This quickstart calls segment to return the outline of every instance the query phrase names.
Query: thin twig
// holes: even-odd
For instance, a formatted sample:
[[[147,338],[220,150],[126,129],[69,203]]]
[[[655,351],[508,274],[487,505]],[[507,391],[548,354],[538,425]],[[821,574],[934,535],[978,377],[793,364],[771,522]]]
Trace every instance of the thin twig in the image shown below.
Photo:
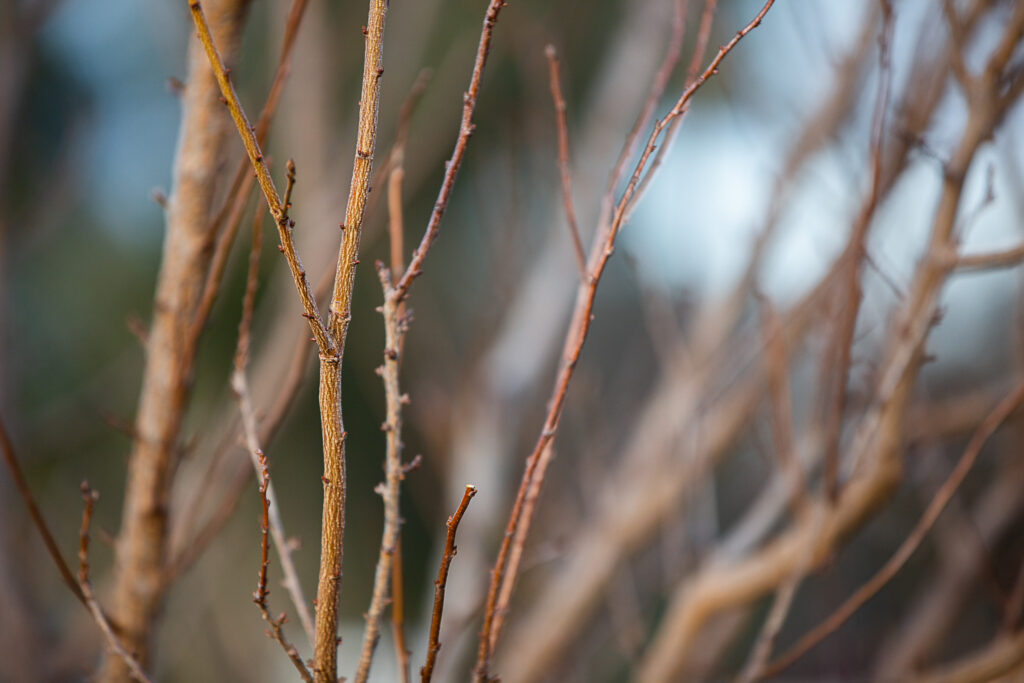
[[[573,203],[572,183],[569,160],[569,149],[567,115],[567,107],[562,91],[559,60],[554,45],[548,43],[545,52],[549,67],[549,84],[555,110],[559,149],[558,158],[563,203],[575,257],[582,283],[587,280],[587,270],[586,259]]]
[[[446,210],[454,185],[457,174],[465,155],[469,140],[475,127],[472,120],[476,105],[483,72],[490,49],[494,28],[502,8],[506,6],[505,0],[490,0],[484,20],[469,87],[463,97],[463,110],[458,138],[451,157],[446,164],[444,179],[425,231],[405,272],[395,286],[396,296],[404,298],[413,280],[421,274],[423,263],[429,250],[439,234],[441,220]]]
[[[405,150],[412,114],[430,78],[430,71],[422,70],[400,111],[395,141],[386,164],[390,166],[387,195],[391,278],[399,278],[404,268],[404,227],[402,202]],[[406,642],[404,624],[405,618],[404,580],[401,526],[394,538],[394,548],[391,559],[391,603],[392,629],[397,666],[401,683],[408,683],[410,674],[409,651]],[[385,374],[384,383],[388,410],[394,402],[400,411],[402,397],[399,391],[396,373],[394,385]],[[397,365],[400,366],[404,348],[404,333],[396,334]],[[395,312],[398,324],[407,325],[405,301],[401,301]],[[386,327],[390,324],[385,316]],[[399,453],[398,464],[402,465]],[[391,461],[387,459],[388,467]]]
[[[231,385],[237,400],[247,447],[258,479],[263,469],[263,449],[260,442],[247,377],[252,319],[258,282],[258,272],[262,246],[262,213],[259,209],[254,217],[252,245],[234,363]],[[271,507],[269,519],[275,547],[281,563],[284,576],[283,584],[291,597],[303,628],[311,645],[314,639],[314,625],[291,554],[291,546],[288,540],[273,487],[268,479],[265,494]],[[287,163],[288,181],[284,201],[288,207],[295,180],[295,170],[293,161]]]
[[[684,0],[675,0],[673,7],[672,30],[663,60],[655,76],[641,110],[628,134],[618,157],[609,176],[607,187],[601,199],[601,212],[598,225],[603,227],[610,217],[614,202],[615,192],[621,182],[629,161],[633,158],[642,133],[650,125],[653,114],[681,57],[688,3]],[[707,1],[705,7],[705,20],[708,20],[708,7],[714,4],[712,0]]]
[[[133,678],[140,683],[151,683],[150,679],[145,673],[136,658],[127,651],[113,629],[98,603],[92,590],[89,575],[88,551],[90,540],[89,532],[94,506],[99,497],[97,492],[91,489],[87,481],[82,481],[81,488],[84,506],[80,531],[78,584],[86,606],[104,635],[111,650],[125,665]]]
[[[269,562],[269,543],[268,532],[270,528],[270,503],[268,492],[270,481],[266,457],[261,450],[255,453],[258,460],[260,471],[260,479],[259,490],[262,508],[261,531],[261,562],[259,571],[257,588],[253,595],[262,617],[270,627],[268,635],[280,644],[293,664],[303,681],[312,683],[313,679],[296,649],[287,639],[283,632],[283,625],[286,621],[286,615],[282,613],[279,617],[275,618],[271,615],[267,603],[267,574]]]
[[[802,578],[800,574],[788,580],[776,593],[772,606],[752,649],[750,659],[738,679],[738,683],[752,683],[760,678],[765,665],[768,661],[778,635],[791,608]]]
[[[920,545],[975,463],[984,445],[1006,418],[1024,402],[1024,384],[1021,384],[996,407],[979,427],[972,437],[958,463],[933,498],[913,530],[883,567],[827,618],[802,638],[786,652],[765,668],[764,675],[773,676],[785,669],[837,629],[855,612],[881,589],[903,566]]]
[[[806,511],[810,504],[806,479],[796,455],[796,440],[794,433],[793,402],[789,376],[789,356],[779,316],[769,300],[763,298],[760,303],[767,372],[772,424],[775,452],[780,470],[789,481],[791,506],[795,512]]]
[[[333,356],[335,352],[335,343],[321,319],[303,267],[296,252],[291,233],[295,223],[287,216],[287,209],[278,194],[254,132],[243,110],[212,36],[199,0],[189,0],[189,6],[201,42],[206,52],[223,97],[238,131],[278,229],[282,250],[285,255],[303,305],[304,315],[308,321],[322,355]]]
[[[380,633],[380,624],[387,600],[395,549],[401,526],[401,517],[399,495],[403,476],[401,429],[401,411],[404,398],[401,393],[399,378],[400,345],[404,332],[405,322],[399,315],[397,298],[391,296],[392,286],[390,269],[378,260],[377,266],[385,301],[380,309],[384,318],[385,336],[384,362],[380,370],[385,389],[386,407],[386,420],[382,427],[386,433],[385,482],[378,489],[384,501],[384,524],[370,606],[367,612],[362,648],[355,678],[356,683],[365,683],[368,677],[373,655]]]
[[[700,72],[700,67],[704,60],[710,40],[710,36],[718,6],[718,0],[705,0],[695,45],[687,71],[686,83],[687,87],[695,82]],[[684,110],[679,117],[675,118],[668,129],[663,142],[657,151],[648,173],[639,186],[635,194],[634,206],[644,195],[655,172],[661,165],[672,147],[686,112]]]
[[[427,683],[431,680],[436,659],[441,646],[439,636],[447,581],[450,565],[457,552],[455,541],[457,529],[470,501],[477,494],[477,489],[471,485],[467,485],[462,500],[455,513],[449,517],[446,524],[447,530],[445,549],[442,558],[438,576],[435,582],[435,593],[426,661],[421,670],[421,683]]]
[[[867,254],[866,240],[879,200],[882,178],[883,147],[887,106],[890,94],[891,70],[890,52],[893,28],[893,12],[888,0],[881,0],[883,24],[878,38],[879,52],[879,78],[871,129],[870,141],[872,172],[868,200],[864,203],[853,228],[846,252],[844,271],[845,286],[840,292],[842,304],[839,322],[835,329],[832,341],[836,358],[833,382],[833,394],[828,401],[828,411],[825,418],[826,450],[824,470],[824,483],[827,495],[834,501],[839,495],[839,465],[840,441],[854,337],[862,299],[860,279],[862,266]]]
[[[54,538],[44,518],[26,479],[19,463],[13,443],[1,416],[0,418],[0,448],[3,452],[4,458],[18,491],[22,498],[31,518],[59,572],[63,580],[78,600],[88,607],[85,597],[71,570],[64,559]]]
[[[524,511],[525,500],[530,489],[539,489],[544,477],[547,460],[542,457],[556,434],[571,379],[593,320],[592,312],[598,284],[614,248],[614,243],[644,172],[662,134],[673,121],[684,113],[690,100],[699,88],[715,73],[724,58],[744,36],[758,26],[775,1],[768,0],[752,21],[723,46],[702,74],[686,87],[669,113],[654,126],[632,176],[615,209],[610,226],[596,235],[591,248],[588,281],[580,286],[573,318],[566,336],[565,352],[549,403],[548,413],[536,444],[528,460],[509,519],[505,534],[491,575],[474,676],[478,682],[488,681],[491,656],[496,646],[518,569],[518,563],[529,529],[529,524],[519,525],[521,517],[532,518],[531,510]],[[509,583],[510,588],[502,589],[505,582]],[[499,593],[506,598],[499,602]]]

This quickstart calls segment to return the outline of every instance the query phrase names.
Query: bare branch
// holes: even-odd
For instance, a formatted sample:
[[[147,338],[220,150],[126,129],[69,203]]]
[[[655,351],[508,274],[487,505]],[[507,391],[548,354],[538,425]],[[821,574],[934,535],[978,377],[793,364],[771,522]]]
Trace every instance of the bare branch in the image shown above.
[[[448,520],[446,525],[447,531],[445,548],[435,586],[435,592],[426,662],[421,671],[421,683],[427,683],[431,680],[436,659],[441,646],[439,636],[447,581],[450,565],[457,551],[455,543],[456,532],[470,501],[477,494],[477,489],[471,485],[467,485],[461,502],[456,511]]]
[[[548,413],[535,447],[529,458],[509,518],[505,534],[491,575],[474,676],[479,683],[488,680],[491,655],[495,649],[518,570],[518,563],[529,529],[529,523],[520,526],[520,518],[532,519],[532,504],[527,503],[527,494],[541,487],[550,457],[544,457],[557,431],[569,385],[593,319],[592,313],[598,284],[614,248],[615,239],[626,217],[626,213],[646,166],[662,134],[673,120],[681,116],[693,95],[717,70],[722,60],[744,36],[758,26],[775,1],[768,0],[753,20],[722,47],[701,76],[687,86],[668,115],[655,125],[629,183],[613,213],[612,221],[608,227],[595,235],[590,254],[588,281],[580,285],[572,321],[567,332],[563,359],[548,406]],[[502,589],[505,582],[509,583],[510,588]],[[504,601],[499,600],[501,595],[507,596]]]
[[[82,481],[81,488],[84,506],[80,531],[78,583],[86,605],[107,641],[108,647],[126,666],[132,678],[141,683],[152,683],[134,656],[126,650],[120,639],[114,631],[93,593],[89,577],[89,568],[88,551],[90,540],[89,532],[94,505],[99,496],[97,492],[91,489],[86,481]]]
[[[502,8],[505,6],[505,0],[490,0],[484,20],[469,87],[463,96],[463,110],[459,133],[451,158],[446,163],[444,179],[427,226],[419,245],[414,252],[408,267],[395,286],[396,295],[405,298],[413,280],[421,274],[423,263],[429,250],[439,233],[440,223],[447,207],[458,171],[461,166],[471,136],[475,127],[472,121],[484,69],[490,49],[494,28]]]
[[[287,207],[278,194],[254,132],[243,110],[212,36],[199,0],[189,0],[189,5],[198,34],[214,72],[218,85],[238,131],[278,229],[282,250],[285,255],[302,302],[304,312],[323,356],[333,356],[336,351],[336,343],[324,325],[320,315],[305,272],[294,246],[291,233],[294,223],[288,216]]]
[[[270,628],[268,635],[280,644],[292,662],[303,681],[312,683],[313,679],[295,648],[286,638],[283,632],[283,626],[287,616],[283,614],[276,618],[271,615],[267,603],[267,573],[269,562],[269,544],[268,531],[270,527],[270,502],[268,492],[270,481],[266,457],[262,451],[256,451],[255,456],[258,460],[260,471],[260,479],[259,490],[262,508],[261,535],[261,562],[259,571],[257,588],[253,595],[254,601],[259,608],[262,616]]]
[[[568,131],[566,105],[562,91],[559,71],[560,67],[555,46],[548,44],[545,51],[549,66],[549,83],[555,110],[559,150],[558,159],[564,208],[581,282],[586,282],[587,278],[586,258],[573,205],[572,182],[570,173]]]

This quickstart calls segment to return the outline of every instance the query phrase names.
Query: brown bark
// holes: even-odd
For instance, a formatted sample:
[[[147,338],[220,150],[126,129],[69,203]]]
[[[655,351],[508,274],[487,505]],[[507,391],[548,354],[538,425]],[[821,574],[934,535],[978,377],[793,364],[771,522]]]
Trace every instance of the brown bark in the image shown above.
[[[189,328],[199,300],[210,257],[211,238],[208,232],[224,148],[231,132],[231,122],[223,110],[218,87],[201,45],[193,38],[188,51],[189,79],[182,93],[182,118],[174,171],[174,189],[169,203],[162,261],[156,288],[153,322],[148,338],[146,363],[136,422],[136,438],[129,461],[121,530],[117,543],[112,615],[125,646],[148,668],[153,660],[152,641],[164,591],[163,580],[167,530],[167,498],[177,458],[176,449],[188,396],[194,349],[187,343]],[[226,53],[232,56],[238,44],[248,0],[211,0],[208,13],[213,31]],[[129,673],[120,658],[110,657],[104,662],[98,680],[109,682],[129,680]]]

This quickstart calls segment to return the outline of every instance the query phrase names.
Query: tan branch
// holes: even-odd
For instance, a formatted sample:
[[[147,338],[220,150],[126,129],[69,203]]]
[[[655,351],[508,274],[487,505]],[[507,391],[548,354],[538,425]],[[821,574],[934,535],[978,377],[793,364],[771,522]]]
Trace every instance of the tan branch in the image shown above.
[[[789,666],[821,641],[840,627],[847,619],[880,590],[903,566],[920,545],[975,463],[984,445],[1002,423],[1024,400],[1024,384],[1020,384],[1018,388],[1005,398],[985,420],[972,437],[957,465],[931,501],[918,523],[892,556],[878,572],[829,616],[765,669],[765,675],[775,675]]]
[[[129,461],[120,532],[117,541],[111,616],[126,647],[145,668],[152,662],[155,629],[166,586],[164,578],[168,524],[168,497],[178,457],[178,439],[188,398],[195,351],[190,332],[211,258],[209,226],[225,146],[230,139],[230,123],[224,116],[216,81],[198,41],[192,40],[188,52],[188,79],[181,96],[183,111],[174,171],[174,185],[166,214],[166,229],[160,271],[157,279],[152,326],[148,335],[146,360],[135,425],[135,438]],[[234,53],[240,37],[248,0],[222,0],[211,3],[211,26],[229,56]],[[104,683],[127,681],[130,675],[121,658],[107,657],[97,678]]]

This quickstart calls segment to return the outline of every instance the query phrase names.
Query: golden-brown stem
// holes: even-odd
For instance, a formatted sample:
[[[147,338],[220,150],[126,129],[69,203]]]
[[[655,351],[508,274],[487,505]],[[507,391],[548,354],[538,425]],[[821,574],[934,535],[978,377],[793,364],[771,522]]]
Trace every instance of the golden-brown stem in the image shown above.
[[[359,123],[352,177],[327,327],[337,347],[333,357],[321,356],[320,406],[324,455],[321,556],[316,609],[316,635],[314,651],[314,676],[317,683],[335,683],[337,676],[337,644],[338,600],[342,573],[345,493],[344,431],[341,400],[341,361],[351,314],[351,303],[360,237],[375,150],[382,66],[383,36],[388,0],[370,0],[368,21],[365,30],[365,52]]]

